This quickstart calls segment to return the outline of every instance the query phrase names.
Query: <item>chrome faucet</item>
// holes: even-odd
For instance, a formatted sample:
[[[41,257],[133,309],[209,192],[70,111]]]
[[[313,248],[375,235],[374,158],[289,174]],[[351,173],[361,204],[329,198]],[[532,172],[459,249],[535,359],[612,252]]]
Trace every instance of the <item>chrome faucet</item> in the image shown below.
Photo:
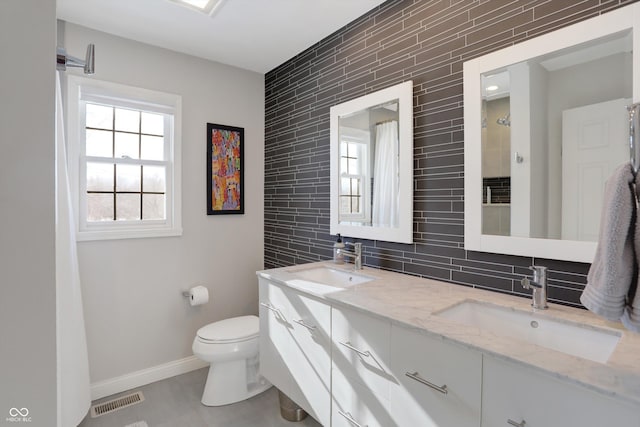
[[[349,246],[353,246],[354,248],[353,252],[349,251],[345,249],[337,249],[337,253],[349,258],[353,259],[354,266],[354,270],[358,270],[362,269],[362,243],[356,242],[345,242],[345,245]]]
[[[533,276],[531,281],[526,277],[520,281],[524,289],[532,289],[532,298],[533,296],[532,307],[535,309],[548,309],[547,300],[547,267],[541,266],[531,266],[530,269],[533,270]]]

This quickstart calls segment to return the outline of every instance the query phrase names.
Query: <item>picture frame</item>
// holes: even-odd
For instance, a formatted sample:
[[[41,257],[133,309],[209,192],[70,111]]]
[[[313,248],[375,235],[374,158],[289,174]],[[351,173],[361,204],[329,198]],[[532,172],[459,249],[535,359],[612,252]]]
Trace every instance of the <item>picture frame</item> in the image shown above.
[[[207,123],[207,135],[206,139],[207,149],[207,215],[234,214],[244,214],[244,179],[243,175],[244,165],[244,128],[217,124]]]

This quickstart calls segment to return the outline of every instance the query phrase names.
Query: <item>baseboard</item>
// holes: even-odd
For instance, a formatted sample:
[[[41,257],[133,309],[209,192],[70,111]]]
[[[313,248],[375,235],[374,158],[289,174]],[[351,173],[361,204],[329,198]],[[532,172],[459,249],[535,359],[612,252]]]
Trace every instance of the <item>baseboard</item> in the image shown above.
[[[195,370],[205,367],[209,364],[193,356],[177,360],[110,379],[97,382],[91,384],[91,401],[98,399],[158,381]]]

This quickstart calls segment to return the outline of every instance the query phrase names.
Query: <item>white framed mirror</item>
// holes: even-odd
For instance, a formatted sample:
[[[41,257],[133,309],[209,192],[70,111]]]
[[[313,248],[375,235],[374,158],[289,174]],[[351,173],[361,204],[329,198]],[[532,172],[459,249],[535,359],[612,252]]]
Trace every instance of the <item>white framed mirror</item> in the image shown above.
[[[626,106],[640,100],[640,69],[637,48],[640,35],[635,23],[640,21],[640,4],[636,3],[464,63],[465,145],[465,250],[538,257],[590,263],[595,255],[605,181],[619,164],[629,161],[629,121]]]
[[[413,85],[412,80],[330,107],[330,233],[351,237],[405,243],[412,243],[413,239]]]

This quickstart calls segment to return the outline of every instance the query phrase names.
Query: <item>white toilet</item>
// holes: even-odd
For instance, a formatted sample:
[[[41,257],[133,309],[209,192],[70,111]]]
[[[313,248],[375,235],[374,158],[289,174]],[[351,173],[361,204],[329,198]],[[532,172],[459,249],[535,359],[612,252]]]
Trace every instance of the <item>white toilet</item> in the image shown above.
[[[193,354],[202,360],[211,363],[201,402],[207,406],[218,406],[230,404],[247,399],[270,388],[271,384],[258,373],[259,364],[258,353],[259,327],[259,320],[257,316],[250,315],[226,319],[206,325],[198,330],[192,346]]]

